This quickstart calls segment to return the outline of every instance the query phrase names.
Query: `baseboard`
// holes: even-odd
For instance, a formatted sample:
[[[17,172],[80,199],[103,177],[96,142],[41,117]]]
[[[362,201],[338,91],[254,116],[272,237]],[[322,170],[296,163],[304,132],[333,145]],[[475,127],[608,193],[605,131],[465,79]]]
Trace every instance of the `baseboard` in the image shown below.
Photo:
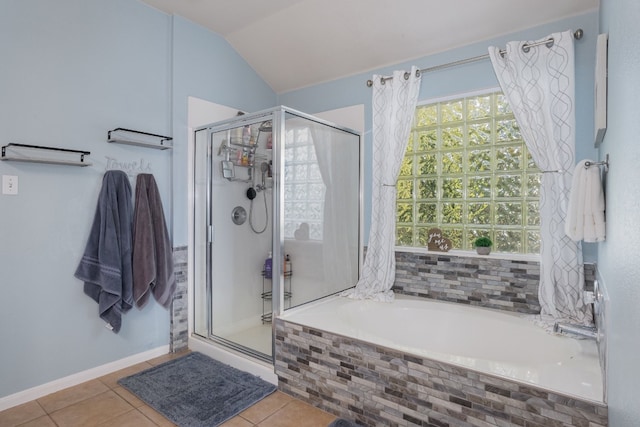
[[[34,400],[47,395],[111,373],[119,370],[169,353],[169,345],[165,345],[160,347],[140,353],[112,362],[43,384],[5,397],[0,398],[0,411]]]

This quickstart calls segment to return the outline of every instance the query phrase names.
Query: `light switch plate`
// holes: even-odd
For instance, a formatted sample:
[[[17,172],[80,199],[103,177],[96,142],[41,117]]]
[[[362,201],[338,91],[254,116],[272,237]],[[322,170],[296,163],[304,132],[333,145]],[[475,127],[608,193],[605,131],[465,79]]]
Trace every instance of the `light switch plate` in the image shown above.
[[[18,195],[18,176],[8,175],[2,175],[2,195]]]

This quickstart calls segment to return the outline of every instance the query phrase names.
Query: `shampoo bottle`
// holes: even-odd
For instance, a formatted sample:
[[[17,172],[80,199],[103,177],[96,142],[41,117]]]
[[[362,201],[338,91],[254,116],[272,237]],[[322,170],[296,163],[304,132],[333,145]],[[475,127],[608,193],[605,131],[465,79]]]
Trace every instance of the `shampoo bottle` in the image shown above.
[[[264,263],[264,274],[265,278],[271,279],[272,277],[272,253],[270,250],[266,259]]]
[[[291,261],[290,256],[289,254],[286,254],[284,265],[284,273],[290,275],[292,271],[292,265]]]

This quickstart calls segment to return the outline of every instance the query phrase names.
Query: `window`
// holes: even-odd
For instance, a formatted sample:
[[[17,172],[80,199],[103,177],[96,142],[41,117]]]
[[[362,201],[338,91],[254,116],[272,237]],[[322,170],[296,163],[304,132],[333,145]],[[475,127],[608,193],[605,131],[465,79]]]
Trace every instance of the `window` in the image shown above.
[[[488,236],[494,241],[494,251],[516,253],[538,253],[540,248],[539,227],[539,192],[541,175],[527,150],[512,112],[505,98],[499,90],[491,93],[432,103],[418,106],[397,186],[396,244],[400,246],[426,247],[428,238],[428,229],[436,227],[442,229],[444,235],[450,239],[454,249],[470,250],[478,236]]]
[[[323,234],[323,219],[325,188],[320,171],[309,127],[294,127],[287,130],[285,149],[284,208],[284,237],[290,239],[295,238],[295,234],[302,224],[308,226],[308,238],[312,240],[322,240]]]

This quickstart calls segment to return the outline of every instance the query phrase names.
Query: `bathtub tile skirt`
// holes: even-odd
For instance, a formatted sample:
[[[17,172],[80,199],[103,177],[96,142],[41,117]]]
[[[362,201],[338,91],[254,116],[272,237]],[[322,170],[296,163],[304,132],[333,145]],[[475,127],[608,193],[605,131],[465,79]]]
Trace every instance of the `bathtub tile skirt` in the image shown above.
[[[275,365],[280,390],[338,416],[354,420],[364,425],[396,425],[403,426],[426,425],[451,426],[576,426],[607,427],[607,410],[606,406],[468,370],[460,367],[402,353],[398,351],[307,327],[276,318],[276,344]]]

